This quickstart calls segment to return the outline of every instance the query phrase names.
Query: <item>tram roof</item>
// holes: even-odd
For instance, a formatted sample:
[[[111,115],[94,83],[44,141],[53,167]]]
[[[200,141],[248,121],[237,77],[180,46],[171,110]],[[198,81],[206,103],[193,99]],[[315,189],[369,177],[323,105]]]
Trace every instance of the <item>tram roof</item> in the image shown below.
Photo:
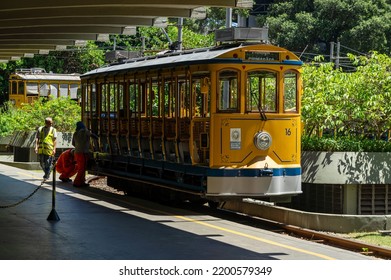
[[[81,75],[81,78],[88,78],[92,76],[103,76],[120,73],[133,70],[138,70],[142,71],[158,67],[163,68],[186,65],[209,63],[223,61],[222,56],[227,53],[253,44],[242,44],[237,44],[211,48],[199,49],[190,51],[176,52],[153,56],[130,59],[122,63],[114,64],[92,70]],[[265,46],[264,51],[277,52],[288,51],[279,47],[263,44],[256,44]],[[299,59],[295,60],[294,59],[283,61],[286,63],[298,65],[303,64]],[[232,59],[230,59],[231,63]]]
[[[80,82],[80,75],[78,74],[53,74],[49,73],[41,74],[33,74],[19,73],[15,73],[12,77],[22,80],[37,80],[58,81],[71,81]]]
[[[142,1],[134,0],[66,0],[58,1],[36,0],[20,0],[18,1],[2,1],[0,8],[0,63],[18,59],[23,56],[27,57],[67,48],[65,47],[81,44],[87,40],[101,40],[111,34],[134,35],[137,26],[151,26],[166,27],[168,18],[206,18],[206,7],[237,8],[251,8],[254,0],[146,0]]]

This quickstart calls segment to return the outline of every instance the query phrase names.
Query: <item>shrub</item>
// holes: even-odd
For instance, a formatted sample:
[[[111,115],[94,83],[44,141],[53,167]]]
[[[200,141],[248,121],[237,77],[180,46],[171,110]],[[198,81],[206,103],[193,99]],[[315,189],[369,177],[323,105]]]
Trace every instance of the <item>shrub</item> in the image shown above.
[[[75,128],[75,123],[81,119],[81,108],[76,102],[68,98],[58,98],[47,101],[42,99],[38,100],[32,104],[26,104],[21,108],[17,109],[9,102],[5,103],[3,107],[0,110],[0,136],[6,136],[11,134],[16,131],[35,131],[39,126],[44,125],[44,120],[47,116],[53,118],[54,127],[60,132],[73,131]]]

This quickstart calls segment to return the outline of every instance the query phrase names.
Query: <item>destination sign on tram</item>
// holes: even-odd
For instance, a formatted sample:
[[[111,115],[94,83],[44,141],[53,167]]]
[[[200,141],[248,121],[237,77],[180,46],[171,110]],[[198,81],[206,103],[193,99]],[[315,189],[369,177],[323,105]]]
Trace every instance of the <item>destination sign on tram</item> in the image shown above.
[[[246,52],[245,54],[245,58],[246,60],[265,61],[279,61],[279,53],[275,52]]]

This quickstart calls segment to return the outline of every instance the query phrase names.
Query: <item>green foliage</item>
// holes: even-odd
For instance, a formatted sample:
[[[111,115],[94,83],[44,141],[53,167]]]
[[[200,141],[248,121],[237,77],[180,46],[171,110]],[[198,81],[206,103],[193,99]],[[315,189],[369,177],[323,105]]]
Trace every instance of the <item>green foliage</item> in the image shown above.
[[[0,136],[10,135],[16,131],[33,131],[38,127],[44,125],[44,119],[47,117],[53,117],[54,126],[57,130],[62,132],[73,131],[75,128],[75,123],[80,120],[81,112],[80,106],[74,101],[68,98],[59,98],[47,101],[41,99],[31,104],[27,104],[17,110],[10,102],[6,102],[4,107],[0,108]]]
[[[343,72],[339,69],[334,69],[333,63],[322,63],[314,62],[304,66],[303,73],[304,87],[302,101],[302,118],[304,125],[303,150],[346,151],[390,151],[389,132],[391,125],[391,81],[391,57],[374,52],[369,56],[350,56],[352,63],[357,66],[357,71],[350,73]]]
[[[302,140],[302,150],[307,151],[314,151],[337,152],[347,151],[356,152],[391,152],[391,142],[380,140],[363,139],[350,137],[341,137],[337,138],[323,137],[319,137],[303,135]]]
[[[391,67],[391,58],[387,56],[376,53],[372,53],[371,57],[359,57],[351,56],[351,60],[358,66],[356,72],[348,73],[344,72],[339,69],[334,70],[334,65],[330,63],[321,64],[313,63],[305,66],[303,75],[304,83],[304,88],[302,100],[302,111],[303,121],[305,125],[305,134],[310,135],[315,133],[320,134],[326,129],[331,130],[335,136],[348,136],[355,135],[362,138],[369,136],[378,139],[389,130],[391,123],[391,108],[389,105],[391,102],[391,74],[389,70]]]
[[[166,32],[169,38],[167,37],[161,28],[143,27],[139,28],[139,35],[146,38],[146,49],[151,50],[159,51],[164,50],[169,50],[169,40],[170,39],[173,42],[177,41],[178,37],[178,30],[175,22],[173,25],[168,26]],[[182,45],[183,49],[190,49],[213,46],[214,42],[214,34],[203,35],[192,31],[188,27],[184,26],[182,30]]]
[[[389,40],[391,33],[391,5],[390,1],[380,0],[358,0],[354,1],[348,0],[280,0],[273,3],[270,7],[269,13],[259,17],[258,21],[260,26],[269,25],[269,35],[272,43],[278,45],[285,47],[291,50],[302,51],[306,48],[306,52],[315,52],[325,54],[329,54],[329,43],[340,41],[342,45],[348,46],[362,52],[367,52],[375,50],[384,53],[390,52],[391,48],[391,41]]]

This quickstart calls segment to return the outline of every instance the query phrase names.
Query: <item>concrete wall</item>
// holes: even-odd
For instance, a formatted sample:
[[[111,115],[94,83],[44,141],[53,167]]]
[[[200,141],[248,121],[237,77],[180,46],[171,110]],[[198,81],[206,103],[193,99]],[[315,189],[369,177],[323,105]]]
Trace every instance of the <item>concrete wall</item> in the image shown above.
[[[391,153],[349,152],[322,152],[302,151],[302,181],[306,183],[321,184],[342,184],[346,185],[367,184],[391,184]]]
[[[30,132],[15,132],[12,137],[9,145],[13,147],[14,159],[15,162],[37,162],[38,158],[34,151],[35,145],[35,140],[36,134],[35,130]],[[72,138],[73,132],[57,132],[56,156],[59,156],[63,151],[72,147]]]

